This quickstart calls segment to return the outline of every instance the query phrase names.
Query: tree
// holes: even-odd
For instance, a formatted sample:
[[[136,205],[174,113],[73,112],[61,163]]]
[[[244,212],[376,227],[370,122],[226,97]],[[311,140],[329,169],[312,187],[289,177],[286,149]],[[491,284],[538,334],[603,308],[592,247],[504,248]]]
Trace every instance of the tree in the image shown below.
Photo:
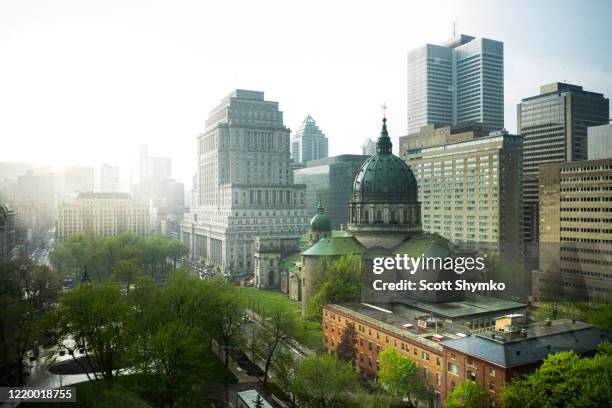
[[[503,391],[500,398],[504,406],[513,407],[548,407],[563,406],[584,407],[609,406],[612,399],[612,348],[608,343],[602,343],[596,356],[580,358],[574,351],[559,352],[548,356],[536,371],[524,377],[513,380]]]
[[[445,408],[481,408],[485,406],[488,396],[486,390],[481,385],[474,381],[470,380],[466,380],[454,389],[447,397],[445,403]]]
[[[312,355],[305,358],[298,367],[293,384],[294,391],[298,399],[308,407],[317,408],[339,407],[344,406],[350,401],[354,403],[354,394],[358,388],[358,376],[351,365],[343,362],[333,355],[329,354],[323,354],[319,355]]]
[[[168,255],[173,260],[174,270],[177,266],[178,259],[183,257],[188,254],[189,251],[187,247],[177,240],[167,240],[165,250]]]
[[[128,260],[123,259],[118,261],[114,267],[113,274],[116,280],[118,280],[126,282],[126,290],[129,295],[130,289],[131,285],[135,280],[137,276],[140,272],[138,265],[134,259]]]
[[[278,354],[276,365],[276,379],[281,387],[291,398],[291,406],[295,408],[296,398],[293,387],[297,369],[297,359],[293,353],[289,350],[281,349]]]
[[[37,352],[38,346],[46,342],[44,327],[45,319],[57,297],[59,290],[59,278],[46,266],[33,264],[30,260],[21,260],[0,265],[0,317],[0,328],[1,362],[11,369],[16,369],[16,384],[23,387],[26,355],[30,351]]]
[[[88,366],[93,368],[93,379],[87,374],[89,381],[96,382],[100,381],[98,371],[106,384],[112,384],[119,368],[123,367],[127,359],[127,354],[131,345],[128,325],[131,308],[126,298],[121,293],[118,287],[110,284],[94,284],[74,289],[65,295],[56,311],[55,322],[56,343],[61,347],[65,348],[77,363],[87,372],[89,369],[75,357],[75,349],[82,349]]]
[[[379,380],[390,393],[397,398],[402,400],[406,398],[418,397],[422,395],[426,388],[418,373],[418,369],[414,362],[403,356],[396,350],[392,348],[387,348],[379,354],[380,365],[379,376]]]
[[[308,307],[308,314],[310,318],[321,320],[322,315],[322,306],[326,304],[358,301],[361,294],[361,280],[362,276],[360,258],[351,255],[347,255],[331,261],[324,258],[314,277],[313,287],[315,288],[315,295],[309,300]]]
[[[134,302],[134,312],[130,324],[134,339],[133,353],[135,369],[139,372],[138,383],[142,394],[149,395],[148,399],[155,402],[157,406],[192,406],[203,395],[197,385],[213,376],[212,372],[216,367],[217,358],[211,353],[208,316],[215,313],[211,306],[220,286],[189,276],[180,269],[169,274],[167,284],[159,288],[152,285],[152,279],[148,276],[142,277],[138,285],[130,297]]]
[[[607,331],[612,332],[612,303],[606,303],[602,305],[591,314],[591,321],[593,325]]]
[[[295,312],[278,307],[273,309],[270,313],[265,314],[258,333],[257,340],[258,346],[256,347],[261,355],[265,363],[263,384],[265,388],[268,379],[270,366],[275,363],[281,343],[285,339],[292,337],[296,335],[300,327]]]
[[[357,341],[355,326],[353,323],[348,323],[344,329],[337,350],[337,354],[340,359],[346,362],[355,363],[356,353],[355,348]]]
[[[244,309],[242,301],[236,288],[229,282],[223,279],[207,279],[205,282],[208,289],[207,304],[205,310],[210,310],[215,312],[206,314],[208,330],[212,338],[216,338],[222,343],[225,354],[224,363],[227,374],[229,363],[229,349],[230,345],[240,334],[240,329],[243,322],[242,317]]]

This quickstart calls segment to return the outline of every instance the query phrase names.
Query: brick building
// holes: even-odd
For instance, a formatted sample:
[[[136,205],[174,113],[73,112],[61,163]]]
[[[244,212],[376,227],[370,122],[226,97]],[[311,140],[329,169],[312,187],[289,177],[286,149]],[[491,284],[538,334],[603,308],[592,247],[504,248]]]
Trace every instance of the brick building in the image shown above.
[[[449,319],[441,318],[410,320],[391,311],[367,305],[352,304],[348,305],[324,305],[322,327],[324,338],[324,348],[329,352],[335,352],[341,340],[342,333],[348,324],[353,324],[356,331],[356,364],[362,374],[374,379],[380,369],[378,355],[386,348],[393,347],[401,354],[414,361],[424,382],[434,394],[434,406],[443,406],[443,402],[453,389],[467,379],[478,382],[489,394],[489,407],[499,406],[498,398],[510,378],[518,374],[532,371],[550,354],[561,351],[574,350],[582,355],[594,352],[600,342],[612,340],[612,335],[585,323],[568,320],[548,320],[539,324],[523,325],[524,319],[522,314],[509,314],[494,318],[495,324],[489,331],[470,335],[456,331],[461,328],[447,323]],[[435,325],[430,324],[433,319]]]

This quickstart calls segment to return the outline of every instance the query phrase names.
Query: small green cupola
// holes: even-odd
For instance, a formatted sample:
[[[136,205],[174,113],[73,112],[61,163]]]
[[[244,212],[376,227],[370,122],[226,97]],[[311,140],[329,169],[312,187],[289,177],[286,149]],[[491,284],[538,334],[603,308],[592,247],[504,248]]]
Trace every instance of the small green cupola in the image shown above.
[[[320,198],[317,209],[317,212],[311,220],[310,225],[312,231],[327,231],[331,230],[331,221],[329,217],[325,212]]]

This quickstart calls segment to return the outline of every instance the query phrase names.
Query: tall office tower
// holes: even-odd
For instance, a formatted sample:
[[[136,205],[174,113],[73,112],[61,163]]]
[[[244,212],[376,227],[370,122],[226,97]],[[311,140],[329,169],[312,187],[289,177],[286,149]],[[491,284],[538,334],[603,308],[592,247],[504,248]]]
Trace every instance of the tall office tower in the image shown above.
[[[422,230],[437,233],[456,243],[493,251],[507,259],[519,259],[522,255],[522,138],[499,131],[485,134],[481,128],[455,128],[430,125],[421,128],[421,133],[400,137],[400,156],[411,168],[418,182],[418,196],[421,203]]]
[[[362,164],[371,156],[368,155],[340,155],[308,162],[306,167],[294,170],[294,181],[299,184],[306,184],[306,208],[309,213],[316,214],[318,204],[320,200],[330,221],[332,229],[340,229],[340,226],[348,224],[348,204],[351,198],[353,181]]]
[[[101,184],[100,184],[102,192],[119,192],[119,168],[120,167],[106,164],[102,164],[101,169],[100,178]]]
[[[299,129],[295,132],[291,138],[291,157],[295,163],[303,163],[311,160],[315,160],[328,157],[328,140],[316,124],[313,118],[309,114],[304,120]]]
[[[129,194],[116,192],[104,193],[96,193],[91,192],[79,194],[74,202],[58,205],[57,235],[58,241],[63,241],[71,235],[78,232],[87,232],[97,236],[114,236],[129,232],[142,236],[148,235],[150,231],[149,211],[146,205],[138,204],[134,202]]]
[[[265,101],[263,92],[244,90],[235,90],[210,112],[204,132],[197,137],[198,155],[197,198],[195,207],[185,216],[181,231],[181,239],[190,249],[191,260],[201,265],[214,267],[221,272],[233,274],[249,274],[253,272],[253,244],[257,236],[296,237],[306,229],[309,213],[305,207],[305,186],[292,184],[290,172],[290,131],[283,123],[283,114],[278,108],[278,102]]]
[[[588,160],[608,159],[612,157],[612,123],[606,125],[594,126],[588,127],[587,132],[587,156]]]
[[[454,125],[470,122],[484,123],[489,130],[501,130],[504,126],[504,87],[503,42],[461,34],[453,39],[440,45],[427,44],[408,53],[408,133],[417,132],[420,127],[432,123],[447,125]]]
[[[609,100],[599,93],[585,91],[579,86],[563,83],[553,83],[540,87],[540,95],[523,99],[517,109],[517,131],[523,137],[524,217],[524,242],[537,242],[539,217],[538,208],[539,197],[538,190],[538,166],[543,163],[587,160],[587,127],[608,124]]]
[[[375,155],[376,153],[376,144],[371,138],[367,138],[361,145],[362,155],[371,156]]]
[[[94,188],[94,170],[92,167],[76,166],[66,167],[65,172],[65,192],[68,193],[93,192]]]
[[[546,300],[562,301],[612,301],[612,158],[596,160],[550,163],[540,165],[539,174],[539,197],[540,209],[539,232],[539,268],[533,275],[534,294]]]

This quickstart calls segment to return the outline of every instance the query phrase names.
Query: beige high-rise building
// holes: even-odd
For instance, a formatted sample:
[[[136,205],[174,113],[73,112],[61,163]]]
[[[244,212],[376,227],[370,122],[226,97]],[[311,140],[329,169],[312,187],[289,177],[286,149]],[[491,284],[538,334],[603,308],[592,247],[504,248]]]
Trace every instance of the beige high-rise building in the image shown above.
[[[305,185],[294,185],[290,169],[290,130],[283,124],[283,112],[279,110],[278,102],[264,100],[263,92],[244,90],[235,90],[210,112],[204,132],[197,138],[198,168],[195,206],[184,218],[181,229],[181,241],[190,248],[190,261],[236,275],[251,274],[254,270],[254,244],[256,237],[298,238],[306,228],[309,214],[306,209]]]
[[[541,164],[539,168],[539,206],[540,210],[539,229],[540,254],[539,269],[533,273],[533,287],[535,296],[561,301],[604,300],[610,301],[612,297],[612,159],[582,161]]]
[[[148,206],[134,203],[131,196],[126,193],[80,193],[74,202],[61,204],[58,208],[57,231],[57,240],[62,241],[71,235],[78,232],[87,232],[97,236],[114,236],[129,232],[142,236],[148,235],[150,230]]]
[[[455,243],[494,251],[503,256],[515,258],[522,255],[522,206],[522,138],[502,132],[487,132],[480,127],[440,127],[429,125],[421,128],[421,132],[400,138],[400,156],[411,168],[418,182],[418,200],[421,204],[422,227],[424,231],[435,232]]]

